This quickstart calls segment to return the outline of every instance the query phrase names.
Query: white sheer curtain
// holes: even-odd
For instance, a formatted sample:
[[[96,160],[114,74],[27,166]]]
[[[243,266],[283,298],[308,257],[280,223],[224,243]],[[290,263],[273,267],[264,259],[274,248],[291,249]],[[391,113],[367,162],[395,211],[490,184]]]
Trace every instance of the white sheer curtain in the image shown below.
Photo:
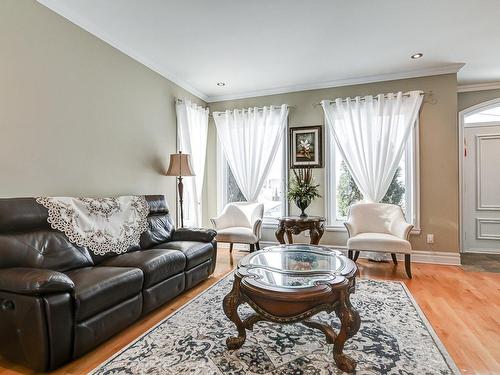
[[[365,201],[372,202],[379,202],[384,197],[396,171],[412,128],[416,121],[423,98],[420,91],[413,91],[405,94],[401,92],[375,96],[370,96],[342,99],[321,102],[325,115],[326,124],[332,137],[335,141],[344,160]]]
[[[195,174],[195,177],[188,177],[184,179],[184,207],[187,214],[186,220],[186,226],[197,227],[201,227],[202,223],[202,190],[204,177],[208,127],[208,120],[209,110],[187,100],[176,100],[177,130],[178,142],[180,151],[191,155],[191,164]]]
[[[286,128],[288,116],[288,106],[285,104],[279,107],[250,108],[243,110],[236,109],[232,111],[218,112],[213,113],[219,139],[226,158],[238,186],[247,200],[251,202],[256,201],[270,169]]]

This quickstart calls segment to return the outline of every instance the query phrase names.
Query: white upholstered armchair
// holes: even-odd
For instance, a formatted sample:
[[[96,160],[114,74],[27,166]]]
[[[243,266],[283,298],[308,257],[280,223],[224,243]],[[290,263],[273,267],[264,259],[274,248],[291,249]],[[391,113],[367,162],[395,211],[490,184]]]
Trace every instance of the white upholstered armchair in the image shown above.
[[[220,216],[211,219],[213,225],[217,232],[217,241],[230,243],[230,252],[232,252],[234,243],[242,243],[250,245],[250,252],[254,251],[256,246],[258,251],[260,247],[259,241],[261,237],[262,227],[262,222],[264,211],[264,205],[259,203],[243,202],[235,202],[227,204]]]
[[[408,277],[411,278],[411,244],[408,239],[413,226],[407,223],[401,208],[396,205],[380,203],[359,203],[350,206],[348,221],[344,223],[348,231],[349,238],[347,244],[349,258],[353,259],[353,251],[355,262],[357,259],[360,251],[367,251],[391,253],[394,264],[397,264],[396,254],[405,254],[405,267]]]

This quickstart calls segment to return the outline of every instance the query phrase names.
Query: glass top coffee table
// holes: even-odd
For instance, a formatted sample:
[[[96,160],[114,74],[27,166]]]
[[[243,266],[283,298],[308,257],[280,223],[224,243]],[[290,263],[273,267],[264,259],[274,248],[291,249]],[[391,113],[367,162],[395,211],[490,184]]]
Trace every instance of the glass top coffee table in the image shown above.
[[[358,331],[360,324],[359,314],[351,305],[349,298],[355,289],[355,278],[358,273],[357,265],[338,251],[319,246],[294,244],[274,246],[250,254],[242,259],[238,264],[232,289],[224,298],[223,305],[225,315],[237,326],[238,336],[228,338],[226,342],[229,349],[239,349],[245,342],[247,329],[251,330],[257,321],[269,321],[286,324],[299,322],[307,326],[319,329],[325,334],[327,342],[334,345],[334,361],[341,370],[348,372],[354,371],[356,364],[354,360],[343,353],[345,341]],[[334,332],[333,328],[310,318],[321,311],[335,312],[342,323],[339,333]],[[241,303],[247,303],[255,310],[254,314],[242,321],[238,315],[237,308]]]

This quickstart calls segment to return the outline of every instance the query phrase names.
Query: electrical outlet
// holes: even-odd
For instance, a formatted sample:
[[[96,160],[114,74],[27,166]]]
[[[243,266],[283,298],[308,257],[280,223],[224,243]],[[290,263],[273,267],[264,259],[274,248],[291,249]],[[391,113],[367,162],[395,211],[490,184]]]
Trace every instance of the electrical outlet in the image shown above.
[[[434,234],[427,234],[427,243],[429,244],[433,244],[434,242]]]

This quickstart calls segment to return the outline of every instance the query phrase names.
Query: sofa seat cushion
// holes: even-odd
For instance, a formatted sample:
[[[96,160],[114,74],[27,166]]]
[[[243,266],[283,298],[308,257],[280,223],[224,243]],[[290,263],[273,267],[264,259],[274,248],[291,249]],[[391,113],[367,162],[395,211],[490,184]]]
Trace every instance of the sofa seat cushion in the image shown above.
[[[161,248],[162,249],[168,249],[177,250],[182,252],[186,258],[186,265],[185,269],[190,269],[212,258],[214,253],[213,247],[211,243],[198,242],[190,241],[173,241],[155,246],[155,249]]]
[[[217,241],[223,242],[238,243],[243,243],[252,244],[258,242],[258,237],[253,233],[252,229],[245,227],[229,227],[231,228],[219,229],[217,231]]]
[[[122,267],[136,267],[142,270],[144,277],[144,289],[148,288],[174,275],[184,271],[186,264],[186,258],[184,254],[178,250],[156,249],[145,250],[122,254],[109,259],[100,264],[99,266]]]
[[[347,248],[351,250],[364,250],[394,253],[411,253],[411,246],[410,242],[390,234],[380,233],[361,233],[348,239]]]
[[[116,305],[123,301],[141,293],[143,282],[143,272],[138,268],[112,267],[86,267],[66,272],[66,275],[72,280],[75,285],[74,289],[75,307],[75,319],[79,322]]]

